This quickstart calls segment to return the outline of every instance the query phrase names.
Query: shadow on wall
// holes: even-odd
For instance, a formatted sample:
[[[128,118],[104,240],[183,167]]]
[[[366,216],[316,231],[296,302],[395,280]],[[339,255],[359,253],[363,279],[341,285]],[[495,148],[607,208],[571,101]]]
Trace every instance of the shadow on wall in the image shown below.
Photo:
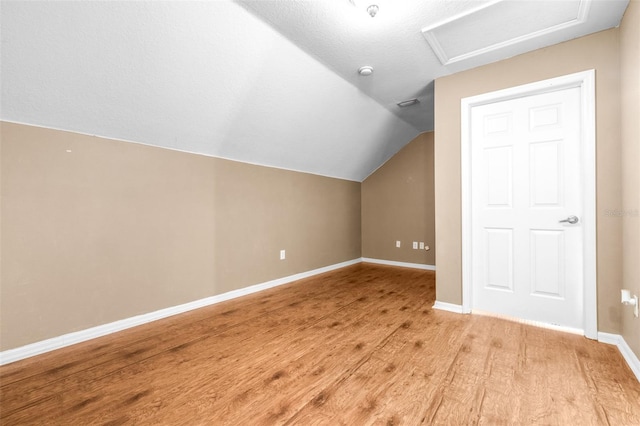
[[[362,184],[362,257],[427,265],[435,265],[434,174],[434,132],[427,132],[419,135],[365,180]],[[413,249],[413,242],[424,243],[431,250]],[[396,241],[400,241],[400,247],[396,247]]]

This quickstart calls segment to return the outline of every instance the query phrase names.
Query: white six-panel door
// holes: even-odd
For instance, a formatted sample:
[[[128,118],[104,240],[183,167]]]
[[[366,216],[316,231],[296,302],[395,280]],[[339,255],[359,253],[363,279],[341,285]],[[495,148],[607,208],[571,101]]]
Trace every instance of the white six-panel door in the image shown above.
[[[472,272],[473,276],[472,303],[473,309],[576,329],[584,330],[583,299],[583,245],[580,219],[584,204],[581,198],[580,88],[562,90],[473,107],[471,111],[471,167]],[[578,223],[562,222],[572,216],[578,218]]]

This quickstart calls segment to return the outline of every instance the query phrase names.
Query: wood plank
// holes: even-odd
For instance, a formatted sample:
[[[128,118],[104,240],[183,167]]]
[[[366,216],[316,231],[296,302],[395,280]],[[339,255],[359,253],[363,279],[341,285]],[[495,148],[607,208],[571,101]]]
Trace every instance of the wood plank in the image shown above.
[[[149,324],[118,334],[119,337],[109,336],[99,339],[99,343],[87,342],[85,351],[91,352],[92,356],[82,358],[83,351],[79,351],[75,348],[65,348],[60,353],[43,355],[40,363],[33,364],[33,359],[22,365],[16,363],[9,366],[13,371],[35,371],[29,374],[39,375],[37,379],[27,381],[21,378],[21,383],[12,386],[16,397],[6,402],[5,409],[9,413],[23,405],[34,404],[31,394],[39,394],[39,389],[48,388],[48,392],[55,394],[61,385],[51,384],[61,377],[68,377],[83,370],[82,380],[95,380],[99,377],[181,345],[189,344],[196,340],[217,335],[237,325],[266,315],[279,309],[296,306],[314,311],[308,314],[292,315],[284,312],[285,317],[297,317],[300,324],[314,320],[316,312],[324,313],[328,309],[337,308],[352,302],[359,296],[351,294],[349,289],[339,287],[334,290],[329,286],[323,287],[312,285],[323,277],[319,276],[301,282],[287,293],[283,291],[268,290],[263,294],[246,296],[242,301],[234,300],[227,303],[206,308]],[[62,366],[46,369],[47,358],[53,356],[64,357],[66,361]],[[3,386],[19,381],[15,376],[6,382],[2,380]],[[181,338],[176,339],[176,333],[180,333]],[[292,298],[301,300],[291,303]],[[329,291],[332,297],[325,297]],[[340,279],[330,283],[340,283]],[[126,346],[121,342],[129,342]]]
[[[640,387],[616,348],[575,336],[497,319],[431,310],[435,297],[435,272],[361,264],[149,324],[0,368],[0,419],[2,424],[459,424],[637,424],[640,417]]]
[[[325,285],[315,285],[324,280],[325,274],[298,281],[294,284],[289,284],[225,302],[156,321],[119,332],[116,336],[110,335],[81,344],[85,351],[76,351],[77,345],[10,364],[0,369],[0,382],[5,385],[27,378],[26,374],[36,375],[44,372],[49,358],[54,358],[65,354],[66,363],[49,372],[49,376],[54,380],[58,374],[66,375],[72,372],[79,371],[107,361],[117,351],[129,347],[134,343],[158,336],[165,336],[180,329],[184,333],[197,333],[197,330],[185,330],[186,327],[208,326],[212,318],[216,318],[216,326],[222,328],[240,323],[250,318],[259,316],[293,302],[290,300],[318,297],[325,293],[340,290],[344,280],[350,279],[347,274],[344,278],[337,271]],[[82,355],[89,350],[93,356],[87,357]],[[336,295],[337,301],[340,296]]]

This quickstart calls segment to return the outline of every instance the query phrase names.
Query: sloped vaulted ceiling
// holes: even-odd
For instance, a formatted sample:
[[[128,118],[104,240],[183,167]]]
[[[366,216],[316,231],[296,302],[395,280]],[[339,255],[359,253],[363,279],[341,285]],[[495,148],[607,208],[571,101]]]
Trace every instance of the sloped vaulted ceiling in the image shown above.
[[[51,2],[3,1],[1,5],[2,63],[2,92],[1,119],[74,131],[346,179],[360,181],[419,133],[416,128],[400,119],[310,56],[280,34],[236,4],[228,2]]]
[[[62,129],[254,163],[361,181],[419,133],[433,128],[433,80],[438,77],[618,25],[629,0],[370,0],[380,4],[379,14],[373,19],[347,0],[76,1],[0,1],[2,120]],[[364,65],[373,65],[374,75],[361,78],[355,70]],[[420,103],[409,108],[398,108],[397,102],[416,97]]]

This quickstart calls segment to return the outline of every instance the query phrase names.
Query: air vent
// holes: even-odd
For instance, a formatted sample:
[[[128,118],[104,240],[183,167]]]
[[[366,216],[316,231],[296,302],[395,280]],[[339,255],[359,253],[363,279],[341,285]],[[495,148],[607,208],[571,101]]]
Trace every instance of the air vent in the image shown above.
[[[419,103],[419,100],[416,98],[412,98],[414,99],[407,100],[397,103],[398,106],[402,108],[403,107],[407,107],[415,105]]]

